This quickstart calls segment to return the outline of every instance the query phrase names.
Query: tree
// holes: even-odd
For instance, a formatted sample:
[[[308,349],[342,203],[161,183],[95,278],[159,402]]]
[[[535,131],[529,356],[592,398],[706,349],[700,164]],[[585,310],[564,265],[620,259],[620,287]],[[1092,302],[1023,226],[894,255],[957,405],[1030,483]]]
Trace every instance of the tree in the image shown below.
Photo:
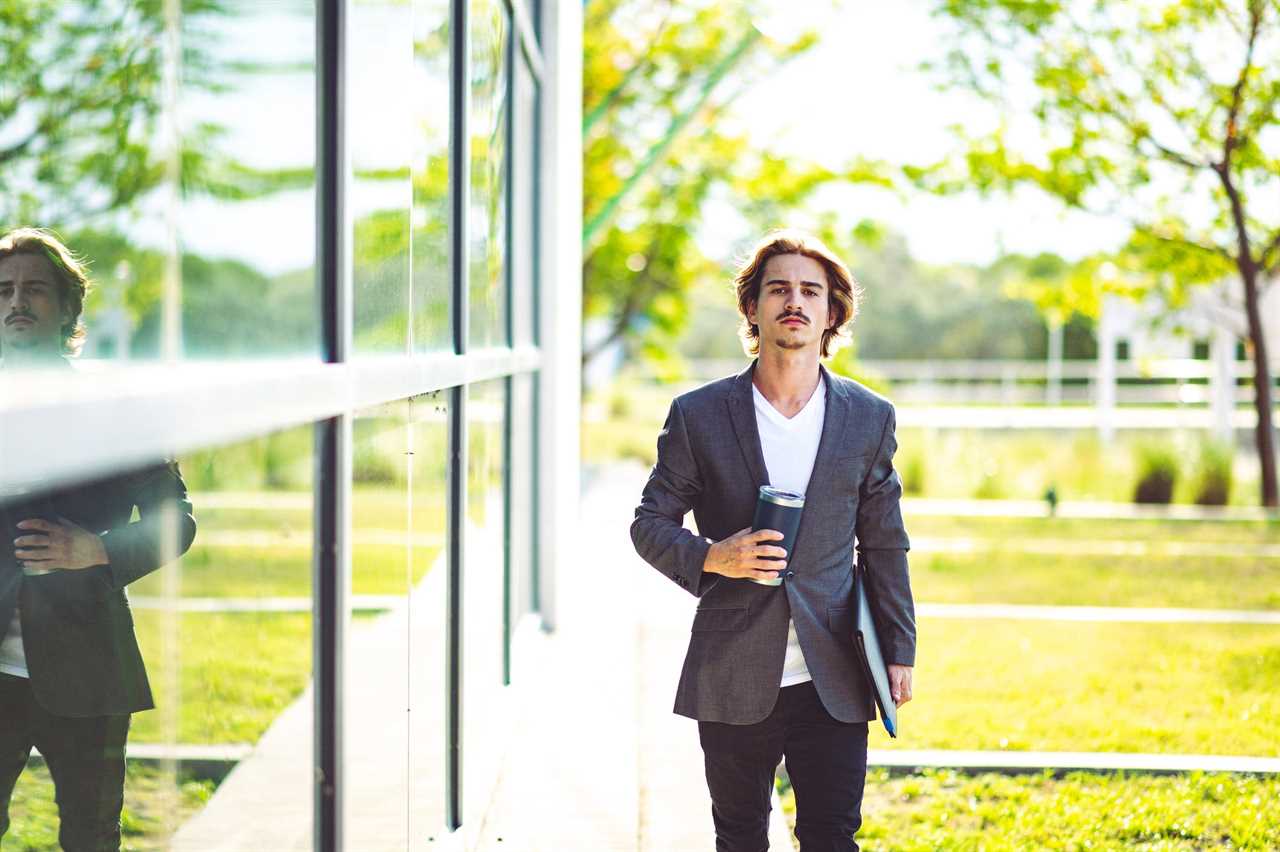
[[[1238,277],[1254,369],[1257,447],[1262,469],[1262,504],[1278,505],[1270,372],[1259,300],[1270,279],[1280,274],[1280,221],[1268,220],[1280,189],[1280,150],[1276,109],[1280,102],[1280,0],[1174,0],[1124,4],[1085,0],[937,0],[934,13],[946,24],[949,49],[943,61],[930,66],[944,84],[977,94],[994,105],[999,125],[983,135],[956,130],[963,144],[959,155],[941,163],[907,166],[906,176],[931,191],[1010,191],[1019,186],[1035,186],[1068,207],[1122,217],[1132,225],[1128,241],[1114,259],[1119,268],[1143,271],[1154,288],[1171,278],[1181,287]]]
[[[255,197],[312,181],[312,170],[260,170],[242,164],[218,150],[224,128],[204,120],[183,128],[174,151],[161,129],[167,64],[181,64],[181,92],[229,92],[253,75],[273,69],[240,65],[218,55],[219,36],[213,23],[234,13],[224,0],[182,0],[177,20],[167,21],[164,0],[115,0],[63,3],[52,0],[0,0],[0,65],[6,69],[0,91],[0,228],[32,223],[54,228],[79,227],[136,203],[175,176],[184,195],[204,194],[231,199]]]
[[[584,364],[621,339],[659,361],[673,354],[672,342],[688,321],[688,295],[692,288],[728,283],[723,266],[700,251],[695,238],[710,200],[726,202],[754,228],[781,225],[781,217],[823,183],[839,180],[883,180],[873,164],[858,162],[840,171],[794,162],[757,149],[746,134],[728,131],[719,122],[736,96],[765,74],[812,47],[818,37],[810,31],[775,40],[764,34],[777,10],[761,0],[736,5],[706,1],[656,3],[634,0],[592,0],[585,11],[584,98],[584,317],[607,319],[607,331],[584,347]]]

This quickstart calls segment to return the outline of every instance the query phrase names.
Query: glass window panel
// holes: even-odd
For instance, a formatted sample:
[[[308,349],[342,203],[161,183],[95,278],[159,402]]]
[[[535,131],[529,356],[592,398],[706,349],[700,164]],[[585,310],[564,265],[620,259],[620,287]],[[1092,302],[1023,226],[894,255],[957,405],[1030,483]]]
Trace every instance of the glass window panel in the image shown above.
[[[188,4],[170,19],[163,3],[131,4],[126,14],[118,3],[21,4],[5,17],[0,56],[24,43],[36,61],[6,62],[6,86],[24,95],[19,109],[0,111],[0,139],[14,141],[37,129],[31,144],[0,164],[0,222],[55,229],[69,248],[88,262],[92,285],[83,303],[81,355],[86,362],[166,356],[200,358],[311,354],[318,351],[314,273],[315,4],[295,1],[274,3]]]
[[[509,108],[507,92],[509,22],[505,4],[497,0],[471,0],[471,87],[470,91],[471,197],[467,224],[469,231],[469,348],[507,345],[505,268],[507,187],[506,130]]]
[[[409,252],[410,162],[413,126],[412,113],[403,103],[406,82],[413,75],[412,10],[403,0],[370,0],[348,4],[347,135],[353,171],[348,202],[353,231],[352,254],[354,293],[354,341],[356,353],[408,353],[410,307]]]
[[[369,849],[402,849],[408,847],[408,705],[409,641],[408,596],[410,588],[407,401],[360,412],[353,424],[352,501],[351,506],[352,600],[353,618],[346,655],[345,751],[347,831]]]
[[[17,647],[28,677],[0,677],[0,701],[8,718],[18,700],[32,713],[57,713],[50,726],[84,725],[100,738],[90,745],[108,761],[81,769],[116,791],[122,765],[125,843],[130,848],[292,848],[309,840],[313,822],[311,796],[312,699],[308,688],[311,674],[312,432],[303,427],[40,493],[37,487],[7,497],[5,527],[19,515],[64,516],[77,524],[79,536],[96,536],[103,545],[94,568],[17,566],[13,549],[0,554],[0,607],[8,630],[3,655],[11,675]],[[57,849],[58,820],[52,784],[42,763],[31,763],[19,779],[10,810],[13,823],[5,840],[16,848]],[[126,727],[105,717],[127,718],[128,760],[112,763],[120,748],[103,737],[123,735]],[[17,592],[19,630],[13,630],[8,599]],[[84,817],[89,807],[64,803],[63,813]],[[3,754],[25,753],[27,743],[5,743]],[[0,738],[15,735],[15,726],[2,725]],[[67,831],[92,832],[72,819]],[[110,833],[113,814],[96,829]]]
[[[410,567],[413,583],[409,601],[410,642],[409,817],[410,848],[419,848],[442,835],[445,824],[446,712],[446,646],[448,551],[447,547],[449,442],[447,393],[442,391],[417,397],[410,401]]]
[[[413,0],[413,76],[408,96],[412,99],[412,221],[411,225],[413,333],[416,351],[437,351],[453,349],[449,227],[449,148],[451,89],[449,3],[445,0]]]
[[[463,823],[478,817],[484,806],[484,779],[495,777],[499,758],[492,732],[502,727],[498,695],[503,685],[504,563],[505,528],[504,505],[504,457],[505,379],[469,385],[467,404],[467,512],[464,537],[465,563],[462,584],[463,612],[462,616],[463,690]]]
[[[535,340],[535,221],[538,214],[535,187],[537,175],[537,145],[536,134],[537,88],[523,55],[518,53],[520,57],[516,63],[514,119],[514,139],[512,155],[512,265],[512,321],[514,345],[532,345]]]
[[[318,351],[314,210],[315,128],[315,4],[294,2],[225,4],[215,13],[184,12],[181,42],[184,59],[176,110],[182,143],[180,206],[175,223],[179,260],[182,353],[191,358],[310,354]],[[135,332],[140,347],[165,352],[165,308],[162,288],[160,302],[139,319]],[[147,263],[99,257],[97,269],[143,283]]]

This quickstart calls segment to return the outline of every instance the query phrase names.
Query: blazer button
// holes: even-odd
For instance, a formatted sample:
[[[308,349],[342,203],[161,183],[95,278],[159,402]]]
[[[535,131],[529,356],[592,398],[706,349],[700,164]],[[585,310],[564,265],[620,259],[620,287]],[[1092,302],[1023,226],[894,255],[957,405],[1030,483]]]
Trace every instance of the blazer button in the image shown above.
[[[785,573],[785,577],[788,578],[792,578],[795,576],[795,572],[791,570],[787,570]]]

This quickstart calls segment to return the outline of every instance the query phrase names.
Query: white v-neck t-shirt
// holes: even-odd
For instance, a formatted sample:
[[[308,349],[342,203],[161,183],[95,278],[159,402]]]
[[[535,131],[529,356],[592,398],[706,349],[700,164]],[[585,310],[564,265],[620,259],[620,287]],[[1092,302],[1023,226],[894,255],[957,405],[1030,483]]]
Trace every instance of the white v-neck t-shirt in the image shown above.
[[[805,494],[814,465],[825,417],[826,382],[820,376],[817,387],[801,411],[789,419],[774,408],[753,383],[752,387],[756,419],[764,458],[771,486],[800,494]],[[811,680],[803,655],[793,621],[789,619],[787,644],[781,686],[786,687]]]

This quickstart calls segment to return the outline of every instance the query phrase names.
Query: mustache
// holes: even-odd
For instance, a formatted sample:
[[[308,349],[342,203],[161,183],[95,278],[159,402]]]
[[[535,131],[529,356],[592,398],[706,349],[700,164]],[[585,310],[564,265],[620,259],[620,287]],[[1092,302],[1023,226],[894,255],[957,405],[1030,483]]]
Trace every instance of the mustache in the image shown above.
[[[801,320],[807,324],[810,323],[809,319],[802,314],[798,313],[785,313],[778,316],[776,321],[781,322],[790,319],[797,319]]]
[[[16,311],[5,318],[5,325],[9,325],[14,321],[18,319],[26,319],[32,322],[36,322],[36,317],[28,312],[22,311]]]

